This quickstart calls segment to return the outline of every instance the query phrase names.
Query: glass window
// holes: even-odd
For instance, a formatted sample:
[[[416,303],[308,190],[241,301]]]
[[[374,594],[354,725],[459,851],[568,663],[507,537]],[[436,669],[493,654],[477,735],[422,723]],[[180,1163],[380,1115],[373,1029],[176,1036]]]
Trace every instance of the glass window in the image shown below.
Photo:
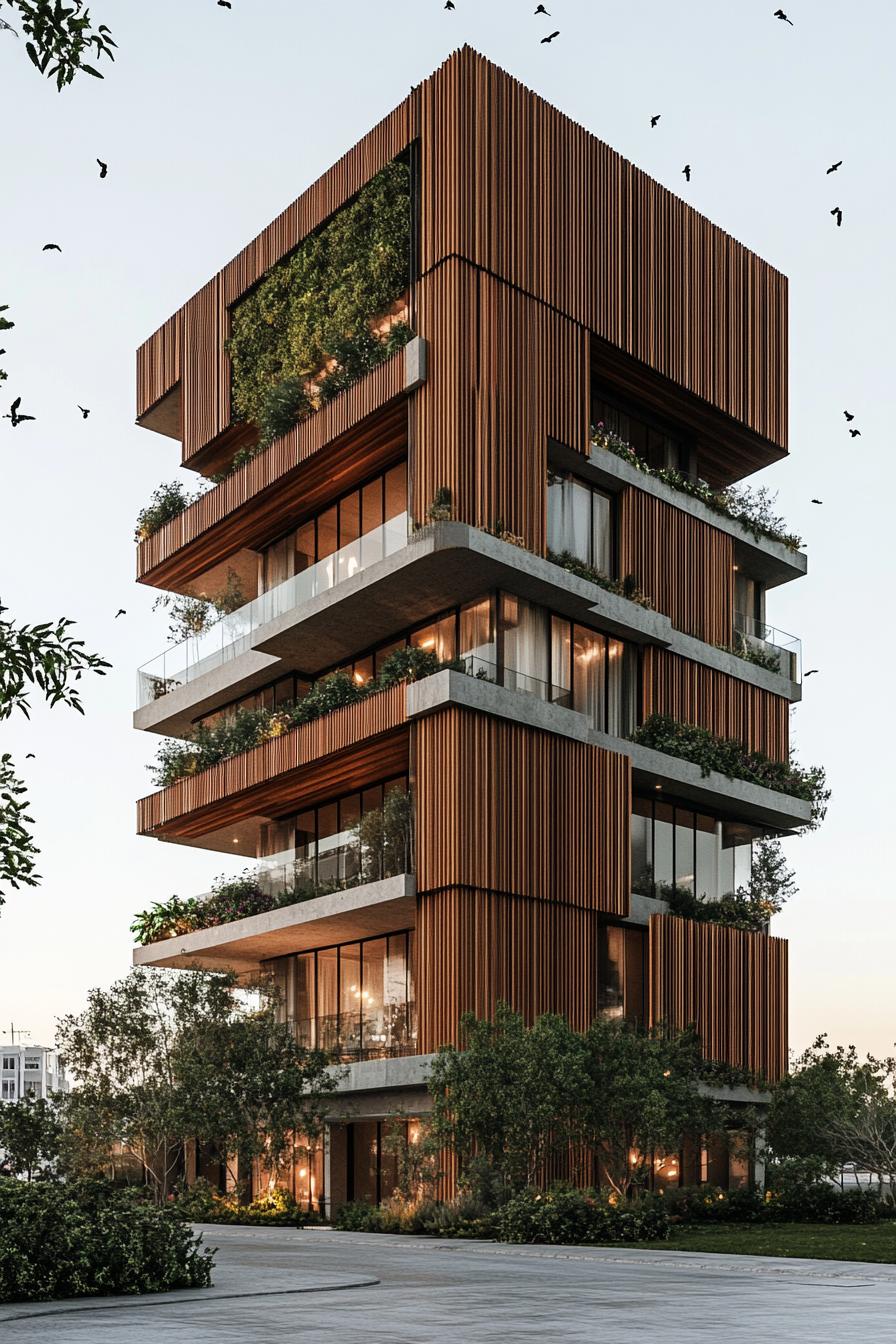
[[[357,540],[360,535],[360,517],[361,499],[360,492],[354,492],[341,500],[339,504],[339,543],[340,549]]]
[[[468,604],[461,608],[460,619],[460,657],[467,660],[467,670],[474,675],[481,673],[492,680],[496,679],[497,674],[494,626],[493,601],[489,597],[480,601]]]
[[[374,677],[374,662],[373,655],[368,655],[367,657],[356,660],[352,666],[350,674],[355,683],[359,686],[364,686]]]
[[[383,479],[379,478],[363,487],[362,494],[362,530],[366,534],[381,526],[384,521]]]
[[[334,947],[318,951],[316,955],[317,967],[317,1029],[316,1036],[318,1048],[333,1053],[338,1047],[339,1000],[338,995],[338,949]]]
[[[509,689],[520,690],[545,698],[547,689],[549,649],[548,636],[548,610],[524,600],[504,593],[501,599],[503,655],[503,685]]]
[[[711,900],[716,899],[720,893],[719,882],[719,837],[720,825],[714,818],[697,813],[696,818],[695,850],[696,854],[696,893],[699,898]]]
[[[604,1017],[622,1017],[624,1012],[624,931],[618,926],[600,925],[598,937],[598,1009]]]
[[[362,1050],[369,1057],[384,1054],[388,1043],[385,1015],[385,978],[388,942],[386,937],[368,940],[362,944],[363,969],[362,1012]]]
[[[572,707],[571,661],[572,639],[572,626],[568,620],[555,616],[552,620],[551,669],[551,698],[553,702],[568,708]]]
[[[407,511],[407,463],[403,461],[385,474],[385,515],[386,521]]]
[[[591,565],[608,576],[614,574],[612,522],[612,501],[610,497],[598,491],[592,491],[592,522]]]
[[[652,843],[652,804],[648,801],[636,798],[633,801],[633,813],[631,819],[631,868],[632,890],[640,894],[649,896],[653,895]]]
[[[654,879],[657,885],[673,885],[673,837],[674,833],[673,820],[674,810],[672,806],[661,802],[656,802],[654,812]]]
[[[313,519],[300,526],[295,534],[295,573],[301,573],[315,563],[316,557],[315,524]]]
[[[315,991],[315,955],[313,951],[296,955],[292,1001],[290,1008],[295,1024],[296,1038],[299,1044],[309,1048],[314,1045]]]
[[[318,516],[317,523],[317,555],[318,561],[325,559],[334,553],[338,548],[338,507],[334,505]]]
[[[397,650],[406,648],[406,643],[404,639],[400,639],[391,642],[377,649],[374,656],[375,673],[378,675],[382,669],[383,665],[391,654]]]
[[[280,540],[267,548],[264,553],[263,579],[264,591],[269,591],[283,583],[293,575],[293,542],[291,536]]]
[[[409,991],[408,987],[407,934],[398,934],[389,936],[384,978],[384,1022],[388,1048],[395,1053],[400,1053],[409,1040],[408,1006]]]
[[[363,993],[361,955],[361,943],[341,945],[339,949],[339,1005],[340,1019],[339,1026],[340,1046],[343,1053],[349,1056],[359,1056],[362,1047],[361,1036],[362,999]]]
[[[613,537],[612,532],[613,502],[610,496],[571,476],[553,476],[549,481],[547,495],[548,548],[558,554],[568,553],[608,575],[613,573]]]
[[[456,615],[452,613],[414,632],[410,637],[411,647],[418,647],[428,652],[432,652],[442,662],[452,661],[456,656]]]
[[[584,627],[575,625],[573,639],[573,708],[587,716],[595,727],[604,730],[606,723],[606,637]]]
[[[751,878],[752,856],[752,841],[761,834],[757,829],[737,823],[723,822],[722,826],[721,851],[723,859],[725,883],[722,894],[733,892],[742,887],[749,888]]]
[[[695,854],[694,813],[688,810],[675,808],[675,885],[688,889],[693,895],[695,888]]]

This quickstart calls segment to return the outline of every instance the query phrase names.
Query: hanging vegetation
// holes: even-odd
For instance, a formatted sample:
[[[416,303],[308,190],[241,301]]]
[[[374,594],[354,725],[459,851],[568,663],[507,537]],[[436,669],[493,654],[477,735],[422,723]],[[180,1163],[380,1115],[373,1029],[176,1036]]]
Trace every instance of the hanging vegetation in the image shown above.
[[[410,248],[410,177],[408,164],[395,160],[383,169],[325,225],[303,241],[293,253],[271,269],[257,287],[233,308],[231,336],[227,346],[233,369],[232,398],[235,415],[259,426],[262,447],[385,359],[408,340],[411,334],[406,322]]]

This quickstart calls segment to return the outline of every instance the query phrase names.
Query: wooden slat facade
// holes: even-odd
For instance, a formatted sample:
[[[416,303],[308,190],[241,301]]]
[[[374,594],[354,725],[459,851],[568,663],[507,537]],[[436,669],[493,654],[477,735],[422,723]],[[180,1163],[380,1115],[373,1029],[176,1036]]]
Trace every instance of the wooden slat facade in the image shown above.
[[[381,466],[407,453],[407,407],[401,395],[404,382],[404,356],[400,353],[299,425],[199,499],[137,547],[138,579],[160,587],[177,588],[244,546],[267,544],[294,523],[298,515],[351,487],[355,478],[374,474]]]
[[[192,838],[251,814],[287,812],[298,799],[307,799],[312,789],[322,797],[343,787],[354,787],[353,780],[364,771],[373,778],[407,769],[407,730],[399,731],[406,722],[406,688],[400,685],[333,712],[138,800],[138,834],[163,833]],[[362,761],[359,745],[367,752]]]
[[[629,820],[631,809],[630,762],[623,755],[454,706],[412,724],[412,755],[417,803],[417,879],[419,892],[461,886],[568,904],[623,917],[628,914],[630,890]]]
[[[748,749],[762,752],[773,760],[785,762],[789,757],[789,731],[790,703],[788,699],[717,670],[684,658],[665,649],[647,647],[642,656],[642,705],[644,718],[654,713],[670,716],[680,721],[698,725],[723,738],[737,738]]]
[[[183,309],[169,318],[137,351],[137,417],[141,417],[173,389],[181,374]]]
[[[435,1050],[443,1043],[457,1043],[460,1015],[470,1010],[480,1017],[492,1017],[497,1003],[505,1000],[530,1023],[541,1013],[554,1012],[565,1015],[575,1029],[584,1030],[595,1017],[597,1001],[597,916],[590,911],[573,906],[466,888],[450,888],[418,897],[417,958],[418,1048],[422,1054]]]
[[[650,919],[649,940],[649,985],[650,1023],[681,1029],[693,1023],[700,1035],[704,1056],[764,1074],[771,1083],[777,1081],[787,1069],[787,986],[788,952],[786,940],[661,914]]]
[[[656,609],[669,617],[673,625],[684,633],[713,644],[730,645],[734,626],[734,543],[731,536],[676,507],[630,486],[620,494],[618,508],[618,572],[623,575],[633,574]]]

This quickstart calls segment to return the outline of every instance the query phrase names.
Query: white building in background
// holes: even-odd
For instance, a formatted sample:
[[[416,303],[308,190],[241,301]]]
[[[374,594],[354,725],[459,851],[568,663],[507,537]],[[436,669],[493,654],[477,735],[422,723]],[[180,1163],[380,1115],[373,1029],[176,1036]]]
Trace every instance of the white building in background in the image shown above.
[[[0,1044],[0,1102],[14,1102],[30,1094],[37,1098],[46,1098],[53,1092],[67,1092],[69,1088],[62,1061],[54,1048],[20,1044]]]

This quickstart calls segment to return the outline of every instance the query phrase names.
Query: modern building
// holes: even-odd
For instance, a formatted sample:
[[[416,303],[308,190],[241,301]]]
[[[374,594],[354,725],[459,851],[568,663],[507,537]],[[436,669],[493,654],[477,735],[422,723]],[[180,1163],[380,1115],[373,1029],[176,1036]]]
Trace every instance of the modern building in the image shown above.
[[[68,1092],[69,1086],[60,1057],[54,1048],[13,1043],[0,1045],[0,1102],[15,1102],[27,1096],[47,1099],[53,1092]]]
[[[783,276],[601,142],[468,47],[454,55],[163,324],[138,351],[138,423],[180,442],[182,465],[216,484],[138,544],[138,580],[168,592],[220,599],[222,619],[141,669],[136,727],[177,738],[248,708],[288,706],[334,670],[365,690],[397,648],[432,651],[446,667],[415,681],[386,686],[296,726],[281,716],[267,741],[140,799],[137,828],[147,837],[245,856],[277,892],[301,890],[305,900],[135,949],[136,965],[273,969],[300,1039],[330,1048],[347,1066],[318,1168],[297,1167],[296,1193],[375,1198],[389,1185],[382,1123],[424,1111],[427,1057],[456,1036],[465,1009],[487,1016],[502,998],[529,1017],[552,1010],[582,1029],[599,1013],[698,1028],[707,1057],[775,1080],[787,1066],[787,945],[776,937],[670,915],[669,886],[711,899],[749,882],[752,847],[761,836],[791,834],[809,821],[810,804],[790,793],[712,771],[631,738],[655,714],[700,728],[787,763],[790,709],[800,697],[799,643],[766,625],[766,592],[807,572],[799,546],[719,508],[712,494],[787,456],[787,283]],[[713,1152],[671,1158],[667,1179],[738,1179],[735,1159]],[[347,261],[360,255],[372,282],[365,319],[343,349],[340,314],[359,311]],[[386,838],[369,862],[376,827]]]

